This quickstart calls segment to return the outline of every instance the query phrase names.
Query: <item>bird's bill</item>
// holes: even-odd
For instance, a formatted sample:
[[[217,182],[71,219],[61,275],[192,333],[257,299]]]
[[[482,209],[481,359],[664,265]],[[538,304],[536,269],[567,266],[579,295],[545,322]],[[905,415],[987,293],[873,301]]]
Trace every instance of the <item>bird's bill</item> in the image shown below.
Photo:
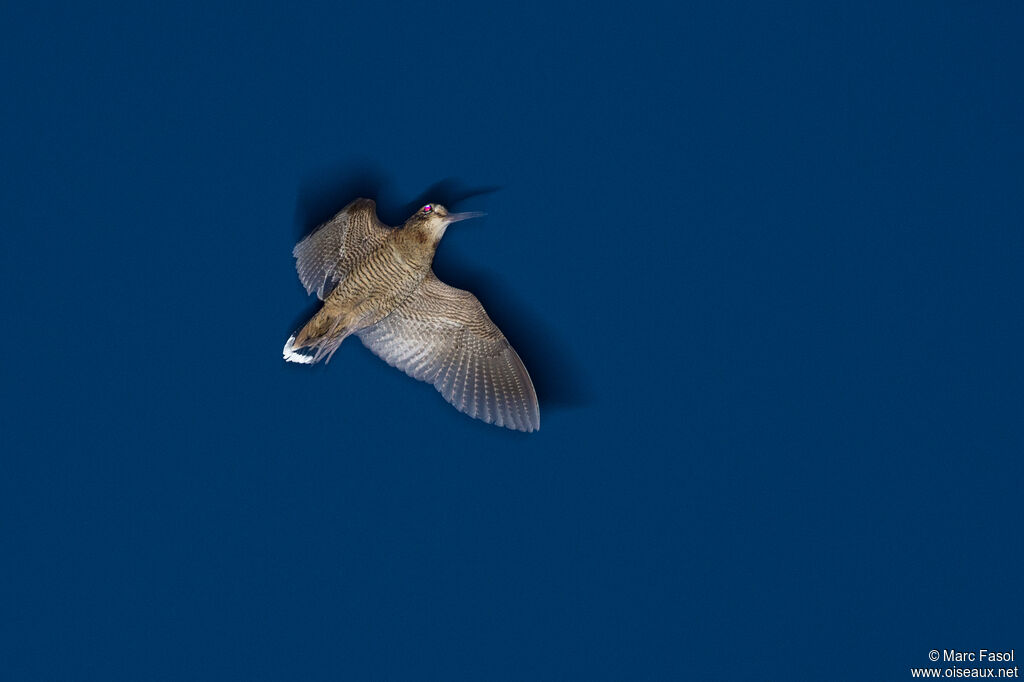
[[[479,217],[486,215],[484,212],[463,212],[461,213],[449,214],[445,219],[448,224]]]

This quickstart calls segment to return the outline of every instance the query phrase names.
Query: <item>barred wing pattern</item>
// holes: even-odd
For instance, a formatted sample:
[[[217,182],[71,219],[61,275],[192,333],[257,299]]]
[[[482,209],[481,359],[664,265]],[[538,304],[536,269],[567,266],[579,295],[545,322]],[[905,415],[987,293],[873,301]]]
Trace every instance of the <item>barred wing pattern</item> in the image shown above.
[[[376,215],[375,202],[368,199],[359,199],[349,204],[331,219],[296,245],[293,251],[300,280],[308,293],[315,291],[320,299],[324,300],[354,265],[383,243],[392,229],[380,222]]]
[[[526,369],[515,351],[472,294],[446,285],[430,272],[417,291],[397,309],[377,324],[357,332],[364,345],[389,364],[422,381],[432,383],[448,402],[469,416],[512,429],[529,432],[539,428],[539,407],[534,387]]]

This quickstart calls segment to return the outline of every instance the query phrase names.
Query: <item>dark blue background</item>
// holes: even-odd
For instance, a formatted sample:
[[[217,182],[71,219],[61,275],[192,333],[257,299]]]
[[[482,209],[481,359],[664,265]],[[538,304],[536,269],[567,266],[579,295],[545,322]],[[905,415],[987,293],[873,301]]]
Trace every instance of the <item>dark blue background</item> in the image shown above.
[[[1022,11],[1018,3],[602,4],[419,3],[238,6],[5,5],[0,18],[2,161],[3,411],[0,528],[2,543],[0,673],[4,680],[357,679],[906,679],[932,648],[1023,648],[1021,552],[1023,152]],[[427,198],[490,215],[449,230],[435,264],[441,279],[475,291],[527,362],[542,398],[542,431],[528,436],[473,422],[351,340],[325,368],[284,364],[280,347],[312,307],[297,281],[289,249],[300,236],[358,194],[376,196],[382,217],[395,224]]]

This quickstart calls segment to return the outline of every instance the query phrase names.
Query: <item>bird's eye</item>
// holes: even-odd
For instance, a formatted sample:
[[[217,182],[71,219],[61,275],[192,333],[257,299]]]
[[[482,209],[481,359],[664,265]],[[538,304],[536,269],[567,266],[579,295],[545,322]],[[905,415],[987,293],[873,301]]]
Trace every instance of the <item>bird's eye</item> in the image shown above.
[[[429,205],[426,205],[421,209],[423,213],[428,214],[426,213],[430,213],[433,209],[432,205],[428,204]]]

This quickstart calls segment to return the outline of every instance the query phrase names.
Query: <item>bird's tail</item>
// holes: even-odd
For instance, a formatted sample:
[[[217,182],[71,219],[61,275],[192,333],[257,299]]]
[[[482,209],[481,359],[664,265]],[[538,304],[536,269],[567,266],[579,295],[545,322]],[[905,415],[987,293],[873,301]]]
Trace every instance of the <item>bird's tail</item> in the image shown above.
[[[290,336],[283,349],[283,356],[286,361],[313,365],[323,359],[329,360],[341,343],[350,333],[345,324],[345,315],[332,314],[323,308],[315,315],[299,330]]]

